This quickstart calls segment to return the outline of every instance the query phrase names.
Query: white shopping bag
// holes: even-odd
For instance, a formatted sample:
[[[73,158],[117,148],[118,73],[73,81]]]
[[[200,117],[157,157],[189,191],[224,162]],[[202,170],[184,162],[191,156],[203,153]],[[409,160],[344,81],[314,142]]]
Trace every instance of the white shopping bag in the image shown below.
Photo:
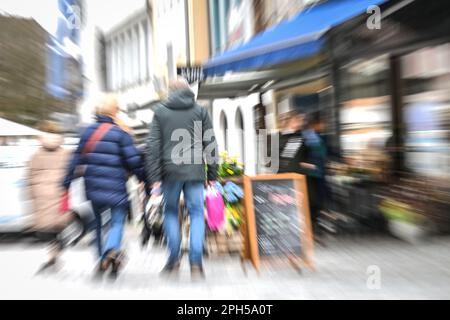
[[[69,189],[70,205],[72,210],[83,222],[86,228],[91,227],[95,220],[95,214],[91,202],[87,199],[85,189],[85,183],[84,178],[78,178],[72,181],[70,191]],[[110,217],[110,210],[107,210],[102,213],[102,225],[104,226],[109,223]]]

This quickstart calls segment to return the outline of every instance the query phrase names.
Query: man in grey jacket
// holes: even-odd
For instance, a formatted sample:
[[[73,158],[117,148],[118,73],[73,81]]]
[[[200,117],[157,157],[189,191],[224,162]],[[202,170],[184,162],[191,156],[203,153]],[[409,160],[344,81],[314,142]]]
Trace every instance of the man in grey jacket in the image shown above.
[[[161,188],[164,199],[164,231],[168,240],[169,258],[162,273],[172,273],[178,271],[180,264],[180,253],[181,241],[179,219],[178,215],[180,194],[182,190],[190,218],[190,247],[189,258],[191,266],[191,273],[193,277],[204,277],[202,260],[205,231],[204,210],[204,192],[205,180],[213,184],[217,176],[217,146],[210,118],[206,109],[195,103],[195,95],[190,89],[187,80],[180,78],[170,84],[170,96],[156,107],[148,138],[146,166],[148,181],[152,186],[152,193],[159,193]]]

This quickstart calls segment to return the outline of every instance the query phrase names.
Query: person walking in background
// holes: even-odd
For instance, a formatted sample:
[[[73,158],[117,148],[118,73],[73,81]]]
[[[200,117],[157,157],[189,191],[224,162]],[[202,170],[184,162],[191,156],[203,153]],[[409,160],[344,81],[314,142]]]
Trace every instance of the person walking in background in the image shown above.
[[[279,152],[279,166],[278,173],[294,173],[305,174],[305,168],[308,168],[308,164],[306,163],[307,151],[302,131],[305,121],[305,117],[301,112],[294,110],[285,115],[284,125],[280,135]]]
[[[65,228],[70,221],[70,214],[60,214],[60,201],[65,190],[61,187],[61,182],[64,176],[70,156],[70,151],[61,147],[64,140],[56,123],[50,122],[44,122],[40,127],[43,134],[40,138],[41,146],[32,157],[28,169],[29,175],[28,179],[29,189],[29,194],[32,201],[33,215],[33,224],[32,228],[40,240],[51,241],[50,260],[40,269],[45,269],[56,264],[58,255],[61,249],[57,239],[58,234]]]
[[[312,225],[314,231],[317,231],[318,218],[320,213],[321,203],[324,192],[321,191],[323,186],[320,182],[323,181],[325,161],[324,146],[319,137],[312,128],[312,123],[308,125],[305,114],[299,109],[290,112],[287,118],[285,127],[281,133],[279,157],[280,157],[278,173],[298,173],[306,176],[307,182]]]
[[[193,278],[204,278],[203,261],[203,248],[205,233],[204,208],[204,188],[205,178],[212,184],[217,178],[217,147],[211,121],[206,109],[196,104],[194,95],[185,79],[180,78],[170,84],[169,91],[169,97],[156,108],[150,130],[148,141],[146,166],[148,175],[148,180],[152,185],[152,193],[158,193],[161,186],[165,205],[164,210],[164,231],[168,239],[169,257],[162,274],[170,274],[178,271],[180,264],[180,252],[181,242],[179,218],[179,198],[183,190],[184,200],[190,216],[190,248],[189,257],[191,268],[191,274]],[[212,151],[210,155],[206,154],[210,146]],[[179,141],[180,137],[190,141]],[[205,163],[208,167],[205,174]],[[207,157],[205,162],[205,153]]]
[[[316,130],[319,123],[320,123],[318,119],[311,118],[307,123],[303,131],[303,135],[305,139],[305,143],[308,151],[306,162],[312,165],[310,168],[307,168],[306,173],[308,182],[309,198],[313,228],[316,235],[319,233],[318,222],[321,210],[325,207],[323,205],[327,200],[327,195],[325,183],[326,154],[326,147],[319,134]]]
[[[88,127],[81,136],[80,142],[74,154],[63,183],[64,188],[68,191],[72,180],[74,179],[77,168],[82,168],[86,191],[86,197],[92,204],[96,219],[96,237],[97,249],[100,261],[98,267],[98,273],[103,275],[111,266],[111,276],[116,277],[122,264],[124,255],[121,249],[121,245],[125,223],[129,208],[127,188],[126,184],[130,174],[135,174],[139,181],[145,181],[142,159],[132,140],[131,136],[115,123],[119,109],[118,102],[114,95],[106,95],[96,109],[97,122]],[[112,213],[109,230],[106,240],[103,244],[102,213],[108,210]]]

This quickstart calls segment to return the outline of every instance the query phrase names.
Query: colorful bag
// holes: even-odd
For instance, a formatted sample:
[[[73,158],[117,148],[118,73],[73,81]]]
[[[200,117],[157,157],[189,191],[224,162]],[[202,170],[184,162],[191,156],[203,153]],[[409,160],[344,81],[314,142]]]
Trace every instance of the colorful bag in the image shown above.
[[[206,193],[207,222],[210,230],[214,231],[218,231],[222,227],[225,220],[224,203],[222,196],[218,189],[216,187],[208,186]]]

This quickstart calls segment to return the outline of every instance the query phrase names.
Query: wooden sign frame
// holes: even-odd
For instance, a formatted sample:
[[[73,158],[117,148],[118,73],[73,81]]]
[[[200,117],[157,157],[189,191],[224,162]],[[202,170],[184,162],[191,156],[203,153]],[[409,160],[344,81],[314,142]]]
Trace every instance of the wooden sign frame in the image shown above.
[[[299,223],[304,231],[299,233],[299,239],[302,249],[302,256],[295,256],[291,255],[287,257],[289,261],[296,269],[301,270],[300,264],[302,263],[311,270],[315,270],[313,260],[314,243],[313,239],[309,205],[307,185],[305,176],[293,173],[286,173],[282,174],[264,175],[251,177],[245,175],[244,182],[245,222],[243,228],[243,233],[244,243],[241,257],[242,263],[249,259],[257,271],[260,271],[261,260],[257,238],[257,230],[253,199],[253,194],[252,181],[259,181],[282,180],[293,180],[297,195],[297,207],[302,208],[298,212]],[[264,257],[265,260],[272,260],[279,259],[279,257]]]

